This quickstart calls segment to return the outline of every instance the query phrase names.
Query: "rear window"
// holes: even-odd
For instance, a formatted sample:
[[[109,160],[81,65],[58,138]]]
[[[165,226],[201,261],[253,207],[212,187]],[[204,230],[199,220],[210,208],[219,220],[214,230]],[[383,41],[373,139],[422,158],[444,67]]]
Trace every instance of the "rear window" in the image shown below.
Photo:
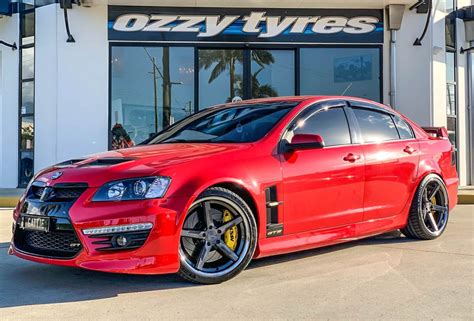
[[[399,139],[398,131],[390,115],[380,112],[365,109],[357,108],[353,109],[361,131],[363,142],[368,143],[373,142],[377,142],[395,140]]]
[[[409,139],[414,138],[414,135],[412,129],[408,123],[406,121],[399,117],[395,115],[393,118],[395,122],[399,134],[401,139]]]

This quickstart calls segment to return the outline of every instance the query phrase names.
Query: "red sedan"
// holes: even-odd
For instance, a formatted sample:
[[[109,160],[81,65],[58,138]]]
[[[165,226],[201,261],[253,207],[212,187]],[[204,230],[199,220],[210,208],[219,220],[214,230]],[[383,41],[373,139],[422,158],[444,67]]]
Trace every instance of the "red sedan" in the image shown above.
[[[374,102],[352,97],[295,97],[245,101],[208,108],[177,123],[137,147],[70,160],[53,166],[38,173],[30,183],[14,212],[13,237],[9,253],[31,261],[111,272],[145,274],[178,273],[187,280],[203,283],[218,283],[234,277],[248,265],[251,259],[297,251],[363,238],[398,229],[411,239],[435,239],[445,231],[450,210],[456,205],[458,179],[453,160],[453,150],[444,128],[422,128],[394,110]]]

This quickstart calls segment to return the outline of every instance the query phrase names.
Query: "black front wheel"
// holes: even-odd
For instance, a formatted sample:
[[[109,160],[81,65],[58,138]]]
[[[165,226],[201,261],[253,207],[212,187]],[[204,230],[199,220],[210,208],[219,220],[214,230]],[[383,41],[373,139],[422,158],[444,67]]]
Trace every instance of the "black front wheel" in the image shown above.
[[[207,284],[220,283],[232,278],[242,271],[250,262],[256,248],[257,232],[257,226],[253,213],[243,199],[231,191],[220,187],[214,187],[208,189],[199,196],[197,200],[193,203],[186,216],[181,233],[179,255],[180,253],[181,267],[179,273],[185,279],[193,282]]]

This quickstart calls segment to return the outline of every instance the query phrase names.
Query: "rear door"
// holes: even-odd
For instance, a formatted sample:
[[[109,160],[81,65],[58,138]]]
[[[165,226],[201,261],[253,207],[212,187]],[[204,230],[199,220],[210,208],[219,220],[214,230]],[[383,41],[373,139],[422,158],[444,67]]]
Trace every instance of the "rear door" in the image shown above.
[[[419,160],[419,145],[409,124],[395,114],[378,107],[368,105],[360,106],[352,104],[352,111],[359,129],[360,139],[365,157],[364,219],[364,221],[389,217],[399,214],[405,207],[415,186]]]
[[[285,224],[285,234],[290,234],[350,224],[360,222],[363,217],[364,169],[364,159],[361,145],[352,144],[353,140],[347,116],[347,107],[345,102],[320,104],[310,107],[294,120],[283,137],[282,142],[290,142],[294,134],[307,134],[320,135],[325,143],[325,147],[320,149],[298,150],[280,155],[283,176]]]

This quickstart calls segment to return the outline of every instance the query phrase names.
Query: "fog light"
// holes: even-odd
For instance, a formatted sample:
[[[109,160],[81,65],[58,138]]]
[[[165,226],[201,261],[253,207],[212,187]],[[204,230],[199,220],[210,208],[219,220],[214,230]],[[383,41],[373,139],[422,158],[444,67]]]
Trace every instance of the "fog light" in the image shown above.
[[[127,246],[129,244],[129,240],[126,236],[122,235],[121,235],[116,238],[116,242],[118,246],[123,247]]]
[[[139,223],[137,224],[123,225],[102,227],[96,228],[84,229],[83,232],[86,235],[98,235],[102,234],[121,233],[126,232],[147,231],[152,229],[153,225],[154,224],[150,223]]]

